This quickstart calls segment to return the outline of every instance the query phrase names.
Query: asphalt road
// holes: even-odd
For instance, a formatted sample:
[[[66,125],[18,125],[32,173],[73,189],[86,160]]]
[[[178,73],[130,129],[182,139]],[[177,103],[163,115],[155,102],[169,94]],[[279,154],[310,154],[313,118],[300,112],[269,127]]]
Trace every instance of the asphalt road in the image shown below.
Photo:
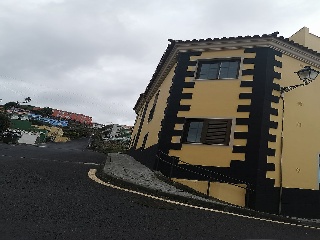
[[[0,143],[0,240],[23,239],[179,239],[303,239],[320,239],[320,230],[267,222],[185,207],[162,202],[104,186],[97,183],[88,178],[88,169],[95,168],[105,160],[105,156],[85,149],[86,139],[64,144],[50,144],[43,148],[31,146],[12,146]]]

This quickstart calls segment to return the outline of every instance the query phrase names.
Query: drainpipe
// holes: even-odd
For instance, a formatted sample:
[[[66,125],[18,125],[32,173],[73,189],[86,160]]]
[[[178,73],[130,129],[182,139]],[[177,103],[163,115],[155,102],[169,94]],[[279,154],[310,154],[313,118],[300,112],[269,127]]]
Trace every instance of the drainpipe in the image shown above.
[[[280,150],[280,157],[279,170],[280,174],[279,177],[280,183],[279,200],[279,209],[278,207],[279,214],[280,216],[282,209],[282,200],[283,180],[283,167],[282,169],[283,161],[283,144],[284,138],[283,134],[284,126],[284,112],[285,104],[284,95],[284,91],[283,93],[282,91],[280,96],[282,100],[282,114],[281,129],[281,133]]]

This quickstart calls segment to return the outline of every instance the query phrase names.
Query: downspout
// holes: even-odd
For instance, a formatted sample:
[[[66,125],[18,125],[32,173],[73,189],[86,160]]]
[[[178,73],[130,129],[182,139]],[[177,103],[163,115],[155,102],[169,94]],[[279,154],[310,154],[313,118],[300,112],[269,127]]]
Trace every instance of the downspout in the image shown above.
[[[284,126],[284,112],[285,104],[284,95],[284,91],[283,93],[282,91],[280,96],[282,100],[282,114],[281,129],[281,133],[280,150],[280,154],[279,173],[280,186],[279,197],[279,209],[278,207],[279,214],[280,216],[282,209],[282,200],[283,180],[283,170],[282,166],[283,162],[283,144],[284,138],[283,134]]]

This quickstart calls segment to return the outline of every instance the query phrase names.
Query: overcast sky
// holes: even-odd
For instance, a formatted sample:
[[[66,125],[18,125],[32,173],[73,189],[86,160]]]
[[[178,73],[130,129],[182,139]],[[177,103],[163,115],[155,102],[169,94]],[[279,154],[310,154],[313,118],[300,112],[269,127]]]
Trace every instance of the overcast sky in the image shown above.
[[[133,125],[136,114],[132,109],[140,93],[144,91],[168,43],[167,39],[192,39],[269,34],[279,30],[281,36],[288,37],[304,26],[309,27],[311,33],[320,36],[320,0],[314,0],[208,0],[44,0],[0,0],[0,96],[4,103],[11,101],[21,101],[26,97],[32,97],[32,105],[43,107],[50,107],[92,116],[95,122],[106,124],[110,122]]]

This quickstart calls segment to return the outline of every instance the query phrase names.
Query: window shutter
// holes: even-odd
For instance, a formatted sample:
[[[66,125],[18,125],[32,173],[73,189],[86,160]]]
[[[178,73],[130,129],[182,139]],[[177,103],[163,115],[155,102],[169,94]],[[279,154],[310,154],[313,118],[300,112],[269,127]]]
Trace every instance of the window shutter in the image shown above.
[[[207,119],[209,120],[205,120],[204,125],[202,137],[202,142],[206,144],[219,144],[228,145],[230,140],[231,124],[231,119]]]

